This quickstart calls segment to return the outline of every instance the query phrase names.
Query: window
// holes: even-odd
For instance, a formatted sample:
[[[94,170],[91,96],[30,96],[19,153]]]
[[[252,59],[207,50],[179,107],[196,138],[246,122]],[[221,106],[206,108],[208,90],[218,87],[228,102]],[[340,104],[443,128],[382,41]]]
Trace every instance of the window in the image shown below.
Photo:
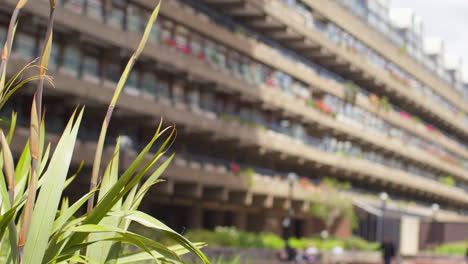
[[[127,25],[127,29],[130,31],[138,32],[142,32],[144,27],[143,25],[142,16],[141,18],[142,13],[141,9],[137,6],[133,5],[129,5],[128,8]]]
[[[136,96],[140,94],[140,92],[137,87],[139,87],[138,82],[138,72],[135,70],[133,70],[129,75],[128,79],[125,86],[125,92],[131,95]]]
[[[50,55],[48,67],[51,69],[57,69],[59,64],[60,53],[61,47],[60,43],[54,41],[53,44]]]
[[[226,48],[221,46],[218,46],[218,55],[217,53],[218,61],[218,65],[222,68],[227,68],[226,59]]]
[[[182,52],[187,53],[185,54],[190,54],[191,52],[190,48],[188,44],[187,31],[187,29],[180,27],[178,27],[175,36],[176,48]]]
[[[88,0],[86,8],[86,14],[91,17],[95,18],[102,22],[103,20],[103,6],[102,1],[104,0]]]
[[[30,35],[23,33],[18,33],[16,37],[14,42],[16,45],[16,53],[22,57],[28,60],[32,60],[36,54],[35,50],[36,46],[36,42],[34,37]]]
[[[198,89],[194,88],[191,88],[187,93],[187,102],[189,106],[193,109],[198,109],[200,105],[200,93]]]
[[[160,43],[161,39],[161,26],[159,22],[157,20],[151,29],[150,36],[149,35],[149,40],[154,42],[156,43]],[[147,16],[149,19],[149,14]]]
[[[111,25],[120,29],[125,29],[125,4],[126,4],[124,0],[114,0],[113,2],[112,0],[112,5],[111,9],[109,13],[108,21],[107,21],[109,25]]]
[[[214,64],[218,64],[219,62],[219,54],[216,48],[216,44],[211,41],[207,40],[205,40],[205,45],[204,49],[206,58],[211,62]]]
[[[164,43],[169,46],[175,47],[176,45],[176,43],[174,39],[173,38],[173,32],[172,34],[173,27],[173,23],[167,20],[161,20],[162,24],[161,37]]]
[[[200,104],[203,109],[209,111],[214,111],[215,107],[215,97],[213,93],[205,90],[200,95]]]
[[[161,78],[157,78],[157,93],[159,98],[170,99],[170,85],[168,80]]]
[[[63,70],[67,73],[68,73],[74,76],[77,76],[80,68],[80,50],[78,46],[73,44],[66,46],[64,52]]]
[[[65,7],[77,13],[82,14],[84,9],[84,1],[86,0],[69,0],[65,2]]]
[[[177,104],[183,104],[185,100],[184,99],[184,88],[181,82],[176,81],[178,82],[173,83],[172,90],[172,98],[174,103]]]
[[[84,58],[83,63],[83,77],[88,80],[97,82],[99,79],[100,74],[99,69],[99,61],[97,57],[97,56],[86,55]]]
[[[155,76],[153,72],[145,72],[141,74],[141,84],[140,86],[142,91],[147,94],[151,95],[154,97],[156,94],[156,81]]]
[[[239,54],[234,52],[232,52],[228,55],[227,60],[227,64],[230,71],[237,74],[241,75],[242,73],[242,71],[240,61]]]
[[[190,47],[192,54],[198,58],[198,59],[203,60],[205,59],[205,55],[203,54],[202,41],[201,37],[198,34],[192,33],[190,37]]]
[[[116,83],[119,81],[121,72],[120,66],[119,64],[114,62],[111,62],[106,65],[105,76],[106,80]]]

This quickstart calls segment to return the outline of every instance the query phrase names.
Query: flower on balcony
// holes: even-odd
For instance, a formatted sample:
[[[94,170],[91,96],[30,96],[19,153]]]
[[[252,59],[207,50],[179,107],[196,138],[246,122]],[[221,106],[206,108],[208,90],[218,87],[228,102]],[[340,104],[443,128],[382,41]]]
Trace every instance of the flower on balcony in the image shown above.
[[[241,171],[241,167],[238,164],[234,163],[230,162],[232,163],[229,163],[229,167],[232,172],[237,174],[238,173],[242,172]]]
[[[412,116],[408,113],[404,111],[400,111],[399,113],[401,117],[402,116],[403,118],[410,119],[411,119]]]
[[[192,52],[189,46],[187,45],[177,45],[177,49],[189,55],[192,53]]]
[[[177,45],[176,41],[170,38],[166,38],[162,41],[167,45],[173,47],[177,47]]]
[[[205,54],[202,53],[198,53],[197,56],[198,59],[201,60],[206,60],[206,58]]]

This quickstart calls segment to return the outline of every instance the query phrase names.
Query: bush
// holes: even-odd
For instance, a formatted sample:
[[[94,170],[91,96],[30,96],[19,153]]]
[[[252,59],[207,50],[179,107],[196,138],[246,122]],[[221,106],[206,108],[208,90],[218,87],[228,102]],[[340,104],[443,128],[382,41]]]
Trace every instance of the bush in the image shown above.
[[[285,247],[285,241],[278,235],[271,233],[259,233],[240,231],[233,227],[217,227],[214,231],[204,230],[197,230],[189,231],[186,236],[193,241],[202,241],[213,247],[253,248],[262,249],[279,249]],[[328,251],[337,246],[339,246],[346,250],[357,249],[355,250],[370,251],[378,250],[379,244],[370,242],[355,236],[343,239],[339,238],[331,238],[324,240],[320,237],[302,238],[295,238],[293,237],[288,240],[290,246],[296,249],[304,249],[312,245],[321,250]]]
[[[464,255],[466,252],[468,245],[468,240],[464,241],[463,241],[451,243],[447,243],[439,246],[431,250],[429,250],[429,252],[442,255]]]

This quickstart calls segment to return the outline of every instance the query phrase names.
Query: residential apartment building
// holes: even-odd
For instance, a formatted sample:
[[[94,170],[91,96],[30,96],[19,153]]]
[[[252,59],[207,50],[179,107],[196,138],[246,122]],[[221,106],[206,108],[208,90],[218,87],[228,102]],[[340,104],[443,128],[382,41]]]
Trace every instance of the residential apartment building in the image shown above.
[[[376,218],[365,216],[378,206],[363,201],[384,191],[401,205],[400,209],[388,209],[393,221],[403,214],[431,220],[464,221],[468,206],[468,105],[459,92],[460,81],[456,69],[439,64],[437,54],[424,53],[421,31],[412,32],[410,27],[394,28],[385,1],[277,0],[165,0],[147,45],[130,76],[112,121],[106,153],[109,158],[116,136],[124,135],[126,140],[122,163],[124,167],[147,140],[162,116],[167,124],[174,123],[178,128],[178,138],[172,150],[179,154],[165,175],[166,182],[154,188],[144,208],[165,220],[180,232],[185,228],[212,228],[218,225],[233,225],[245,230],[283,232],[282,220],[294,209],[292,225],[295,236],[308,235],[321,231],[324,225],[309,213],[311,192],[320,191],[320,182],[327,177],[350,183],[352,187],[346,193],[364,213],[362,224],[367,220],[365,238],[377,239]],[[52,133],[60,133],[71,111],[78,103],[87,105],[74,159],[77,166],[82,159],[89,169],[103,116],[124,65],[141,37],[145,23],[155,3],[149,0],[59,0],[57,4],[56,25],[49,72],[54,78],[55,88],[49,87],[45,90],[46,128]],[[18,26],[10,75],[38,56],[48,14],[48,0],[38,0],[28,3]],[[19,124],[27,125],[32,91],[24,88],[7,106],[19,112]],[[15,0],[0,0],[0,42],[4,42],[10,12],[15,4]],[[348,221],[336,221],[332,231],[345,236],[351,231]],[[77,195],[80,188],[87,189],[86,168],[70,195]],[[17,152],[27,137],[27,130],[20,128],[16,134]],[[442,207],[436,218],[430,208],[435,202]]]

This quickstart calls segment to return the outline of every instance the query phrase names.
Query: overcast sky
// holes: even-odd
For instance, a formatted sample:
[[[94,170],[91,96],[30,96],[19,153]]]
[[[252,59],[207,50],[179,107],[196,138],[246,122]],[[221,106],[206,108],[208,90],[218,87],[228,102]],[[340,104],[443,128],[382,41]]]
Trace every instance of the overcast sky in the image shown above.
[[[464,71],[465,80],[468,81],[468,0],[391,0],[391,7],[402,8],[410,8],[414,10],[417,15],[421,16],[423,20],[425,35],[439,37],[444,40],[446,52],[461,56],[464,64]]]

